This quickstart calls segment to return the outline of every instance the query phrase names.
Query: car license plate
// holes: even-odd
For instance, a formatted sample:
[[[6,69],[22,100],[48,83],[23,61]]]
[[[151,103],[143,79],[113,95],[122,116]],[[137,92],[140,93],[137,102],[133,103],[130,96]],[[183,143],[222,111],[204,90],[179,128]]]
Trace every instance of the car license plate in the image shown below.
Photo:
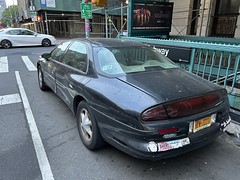
[[[187,136],[187,138],[176,140],[163,142],[159,142],[158,145],[158,151],[160,152],[169,150],[174,149],[176,149],[184,146],[190,144],[190,140]]]
[[[194,133],[200,130],[210,126],[211,124],[211,117],[209,116],[210,117],[206,117],[197,121],[194,121],[193,131]]]

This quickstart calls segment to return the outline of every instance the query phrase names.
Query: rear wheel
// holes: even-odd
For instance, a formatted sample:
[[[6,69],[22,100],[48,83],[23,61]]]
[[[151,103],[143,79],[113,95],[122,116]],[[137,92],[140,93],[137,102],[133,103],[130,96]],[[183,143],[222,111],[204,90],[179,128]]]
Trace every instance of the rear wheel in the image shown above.
[[[43,39],[42,44],[42,46],[47,47],[49,47],[51,45],[51,41],[48,39]]]
[[[98,128],[96,121],[93,115],[90,110],[89,106],[86,101],[81,101],[78,106],[77,111],[77,116],[78,130],[83,143],[89,150],[93,150],[97,149],[101,147],[105,144],[104,140],[103,140]]]
[[[43,91],[49,90],[48,89],[48,88],[45,83],[43,74],[40,65],[38,68],[38,78],[39,88]]]
[[[1,42],[1,46],[6,49],[10,48],[12,45],[12,43],[8,40],[2,40]]]

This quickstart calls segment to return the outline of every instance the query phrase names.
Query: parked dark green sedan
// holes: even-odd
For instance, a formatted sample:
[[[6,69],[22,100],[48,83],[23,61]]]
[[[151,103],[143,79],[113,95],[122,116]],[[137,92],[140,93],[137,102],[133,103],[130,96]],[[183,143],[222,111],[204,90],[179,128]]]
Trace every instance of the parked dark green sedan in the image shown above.
[[[78,127],[79,133],[83,143],[88,149],[93,150],[101,147],[107,142],[125,152],[138,158],[155,160],[175,156],[203,146],[212,141],[221,134],[230,121],[229,112],[229,105],[226,90],[203,79],[189,73],[179,67],[156,50],[147,45],[135,42],[116,39],[73,39],[65,42],[61,44],[50,53],[44,53],[37,62],[39,86],[42,90],[46,90],[51,89],[55,93],[66,103],[77,118]]]

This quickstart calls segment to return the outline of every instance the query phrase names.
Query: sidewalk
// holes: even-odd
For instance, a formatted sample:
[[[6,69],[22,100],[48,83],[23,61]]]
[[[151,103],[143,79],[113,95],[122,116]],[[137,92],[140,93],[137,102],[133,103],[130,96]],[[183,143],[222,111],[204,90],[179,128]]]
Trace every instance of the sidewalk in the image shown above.
[[[236,138],[240,138],[240,123],[236,122],[237,121],[232,120],[230,124],[226,127],[226,132],[231,135],[235,136]]]
[[[231,137],[231,142],[233,142],[236,146],[240,147],[240,123],[236,122],[237,121],[232,120],[230,124],[227,127],[225,132],[227,132],[224,134]]]
[[[231,135],[236,136],[234,137],[240,138],[240,115],[239,111],[237,111],[231,108],[230,111],[230,116],[232,120],[230,124],[226,129],[226,132],[230,134]]]

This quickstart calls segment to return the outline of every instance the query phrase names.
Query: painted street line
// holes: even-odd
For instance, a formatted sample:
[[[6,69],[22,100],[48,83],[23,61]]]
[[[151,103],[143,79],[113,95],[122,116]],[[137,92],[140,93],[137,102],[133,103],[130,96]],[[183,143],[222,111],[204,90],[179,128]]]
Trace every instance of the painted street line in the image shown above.
[[[36,71],[37,69],[28,57],[29,56],[22,56],[22,58],[29,71]]]
[[[26,116],[30,130],[34,146],[38,161],[43,180],[54,180],[54,179],[50,165],[48,160],[47,155],[42,142],[36,123],[30,106],[29,102],[22,83],[20,76],[18,71],[15,71],[15,74],[17,81],[21,97],[22,97],[23,104]]]
[[[0,73],[4,73],[9,72],[8,63],[7,57],[1,57],[0,60]]]
[[[0,106],[3,105],[12,104],[13,103],[17,103],[21,102],[21,99],[19,94],[12,94],[10,95],[0,96]]]

